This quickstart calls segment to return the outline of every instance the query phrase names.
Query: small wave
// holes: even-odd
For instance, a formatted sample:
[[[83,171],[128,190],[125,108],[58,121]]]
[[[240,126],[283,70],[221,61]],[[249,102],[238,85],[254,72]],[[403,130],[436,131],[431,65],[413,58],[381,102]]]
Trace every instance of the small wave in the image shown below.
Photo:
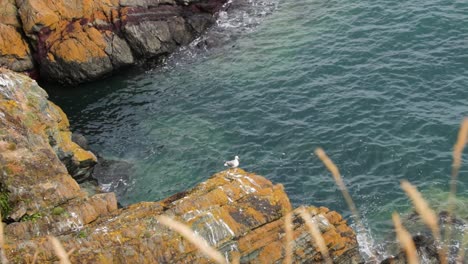
[[[265,18],[272,14],[279,6],[279,0],[265,0],[259,1],[247,0],[231,1],[226,3],[222,11],[219,11],[216,23],[201,36],[192,41],[188,46],[182,47],[176,52],[170,55],[168,59],[164,61],[163,70],[173,69],[176,65],[178,67],[191,63],[196,59],[202,58],[228,45],[233,46],[236,39],[244,34],[252,32],[263,22]]]
[[[225,11],[221,11],[219,14],[215,29],[222,29],[220,30],[233,29],[233,28],[237,29],[238,33],[242,33],[248,31],[257,26],[263,21],[265,17],[273,13],[278,7],[278,0],[257,1],[247,0],[242,1],[229,1],[229,7]]]

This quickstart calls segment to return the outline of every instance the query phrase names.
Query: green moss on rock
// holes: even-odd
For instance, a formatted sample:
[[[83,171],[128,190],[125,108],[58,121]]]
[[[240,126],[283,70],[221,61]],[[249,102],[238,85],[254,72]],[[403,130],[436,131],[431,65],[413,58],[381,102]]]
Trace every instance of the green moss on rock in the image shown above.
[[[32,221],[34,222],[39,219],[42,218],[42,214],[40,213],[35,213],[31,215],[25,215],[19,220],[22,222],[28,221]]]
[[[66,210],[64,208],[60,207],[56,207],[52,210],[52,214],[57,216],[66,213]]]
[[[2,220],[6,218],[6,217],[11,211],[11,206],[9,203],[9,195],[7,191],[1,191],[0,189],[0,209],[2,217]]]

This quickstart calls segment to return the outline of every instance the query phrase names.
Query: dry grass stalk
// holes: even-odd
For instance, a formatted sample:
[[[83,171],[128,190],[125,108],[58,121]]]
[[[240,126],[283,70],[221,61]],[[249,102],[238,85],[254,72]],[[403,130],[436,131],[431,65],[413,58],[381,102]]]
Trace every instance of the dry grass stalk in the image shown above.
[[[461,166],[462,156],[463,151],[466,145],[468,138],[468,118],[464,118],[461,124],[458,135],[457,140],[454,146],[453,154],[452,173],[450,183],[450,190],[448,200],[448,205],[447,209],[448,215],[448,223],[451,223],[453,213],[455,206],[455,199],[457,190],[457,186],[456,186],[459,170]],[[447,248],[450,242],[451,234],[451,229],[447,227],[445,234],[445,243]]]
[[[331,264],[333,263],[330,257],[328,249],[320,231],[316,224],[312,219],[310,215],[306,210],[305,208],[301,208],[300,212],[299,210],[301,216],[304,220],[315,243],[319,249],[325,261],[325,263]]]
[[[39,252],[37,248],[33,256],[33,260],[32,260],[31,264],[35,264],[37,260],[37,258],[39,254]]]
[[[231,253],[232,255],[232,259],[231,263],[234,264],[240,264],[240,261],[241,257],[239,252],[235,251]]]
[[[449,217],[451,217],[455,204],[454,202],[456,194],[456,184],[459,170],[461,166],[462,156],[463,150],[466,145],[468,137],[468,118],[465,118],[463,121],[459,130],[457,141],[454,146],[453,154],[452,173],[450,184],[450,189],[448,205],[448,211]]]
[[[417,253],[415,245],[411,235],[410,234],[403,226],[400,219],[399,215],[395,212],[396,213],[393,213],[392,217],[395,227],[397,238],[401,246],[405,251],[407,256],[407,260],[409,264],[418,264],[419,262]]]
[[[58,239],[54,237],[50,236],[49,239],[51,242],[53,246],[55,253],[59,258],[60,260],[60,264],[71,264],[70,259],[69,261],[68,255],[67,253]]]
[[[73,254],[74,251],[76,251],[76,248],[73,248],[67,252],[67,256],[71,256],[69,255]]]
[[[285,216],[285,230],[286,234],[285,239],[286,237],[285,244],[285,258],[283,262],[283,263],[288,264],[292,264],[293,254],[294,243],[293,238],[293,227],[292,218],[293,216],[292,211]]]
[[[468,234],[465,232],[463,236],[463,239],[460,248],[459,253],[457,257],[456,262],[458,264],[463,264],[465,259],[466,248],[468,247]]]
[[[0,221],[0,259],[2,264],[6,264],[8,263],[8,259],[6,258],[4,249],[5,243],[4,233],[3,226],[3,222]],[[0,219],[2,219],[2,216],[0,212]]]
[[[0,246],[3,250],[5,241],[4,237],[3,222],[0,225]],[[0,211],[0,219],[2,219],[2,216]]]
[[[315,153],[324,164],[327,168],[332,174],[335,181],[335,182],[340,189],[347,203],[347,204],[355,218],[358,225],[360,225],[363,229],[362,221],[361,223],[359,213],[343,181],[340,173],[336,165],[331,160],[324,151],[323,149],[319,148],[315,149]]]
[[[401,187],[406,193],[413,203],[417,213],[420,215],[423,221],[431,230],[435,239],[440,239],[440,231],[437,217],[434,211],[430,209],[427,203],[424,199],[421,194],[417,189],[417,188],[407,181],[405,180],[401,182]]]
[[[461,166],[461,158],[464,147],[465,148],[468,138],[468,118],[464,118],[464,119],[459,130],[457,141],[454,146],[453,155],[452,173],[452,177],[457,176],[458,174],[459,169]]]
[[[340,173],[338,168],[328,156],[322,148],[316,148],[315,153],[324,164],[331,173],[332,174],[336,184],[340,189],[349,209],[350,209],[353,216],[358,227],[362,230],[366,230],[361,220],[360,215],[343,181]],[[371,252],[370,258],[372,262],[377,262],[376,252]]]
[[[402,189],[403,189],[412,201],[417,213],[420,215],[423,221],[431,230],[433,236],[437,242],[441,243],[441,235],[437,216],[434,211],[430,208],[425,200],[415,186],[411,185],[408,181],[402,181],[401,184]],[[438,252],[441,263],[443,264],[447,263],[447,257],[444,249],[439,249]]]
[[[163,215],[157,217],[157,219],[160,223],[177,232],[194,245],[204,254],[213,260],[217,263],[222,264],[227,264],[227,262],[221,253],[215,249],[208,245],[208,243],[201,237],[195,233],[187,226],[175,220]]]

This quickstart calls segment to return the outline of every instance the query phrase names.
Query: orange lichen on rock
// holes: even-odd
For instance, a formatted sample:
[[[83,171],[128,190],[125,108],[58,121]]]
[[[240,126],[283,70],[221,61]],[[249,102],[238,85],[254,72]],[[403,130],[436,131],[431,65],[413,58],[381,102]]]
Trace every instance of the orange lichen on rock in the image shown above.
[[[51,29],[56,29],[59,22],[62,21],[66,21],[70,22],[74,20],[85,18],[92,19],[94,13],[103,14],[109,18],[113,10],[118,8],[118,0],[98,1],[87,0],[85,1],[71,1],[49,0],[37,0],[33,1],[25,0],[21,1],[18,1],[19,11],[23,24],[24,29],[26,33],[31,34],[38,31],[41,27],[47,27]],[[100,14],[99,17],[103,18]]]
[[[17,16],[18,9],[17,11],[15,0],[0,0],[0,8],[1,6],[0,13],[0,24],[3,24],[12,26],[16,28],[20,28],[20,23]]]
[[[280,185],[274,185],[263,177],[246,172],[241,169],[231,169],[217,174],[190,190],[173,196],[159,202],[144,202],[111,212],[109,216],[101,217],[72,234],[59,236],[66,249],[81,248],[70,256],[71,262],[88,263],[127,263],[131,262],[142,263],[211,263],[207,258],[200,254],[195,246],[173,231],[158,223],[155,216],[163,214],[187,225],[210,244],[229,258],[234,254],[239,254],[243,263],[271,263],[280,262],[284,257],[283,239],[284,233],[283,226],[284,216],[291,208],[287,197]],[[348,226],[344,233],[336,229],[334,221],[341,218],[335,216],[336,213],[311,207],[307,210],[316,218],[320,220],[320,226],[333,258],[339,258],[357,246],[354,234]],[[308,263],[312,261],[321,262],[321,255],[311,243],[311,238],[297,213],[294,213],[294,239],[296,243],[294,258],[295,263]],[[9,254],[14,257],[20,251],[26,255],[32,255],[36,249],[46,250],[47,246],[39,238],[30,241],[17,243],[17,247],[10,247]],[[40,261],[50,261],[50,255],[39,256]],[[359,260],[358,255],[350,255],[350,259]],[[345,221],[339,221],[336,225],[346,225]]]
[[[94,28],[88,28],[84,30],[78,21],[70,25],[70,31],[65,39],[62,41],[51,43],[50,51],[54,58],[58,57],[68,62],[89,62],[94,58],[105,57],[107,56],[104,50],[107,45],[101,33]]]
[[[177,1],[173,0],[148,1],[144,0],[84,0],[80,1],[50,0],[0,0],[0,65],[19,72],[26,72],[34,77],[38,72],[43,80],[71,84],[75,84],[98,79],[120,68],[147,60],[157,60],[176,50],[180,45],[186,45],[210,25],[215,22],[214,15],[228,0]]]
[[[39,87],[36,82],[24,75],[0,68],[0,131],[5,132],[0,135],[0,166],[3,176],[0,180],[2,191],[8,193],[8,204],[11,209],[4,217],[8,218],[15,222],[5,227],[5,232],[16,239],[24,239],[51,233],[59,234],[95,220],[98,216],[106,214],[116,209],[117,203],[113,194],[109,194],[87,198],[77,183],[69,174],[67,167],[73,168],[80,173],[85,173],[86,169],[91,167],[96,158],[93,154],[82,149],[71,141],[68,120],[63,112],[56,106],[47,100],[47,93]],[[68,208],[70,213],[58,216],[52,214],[53,209],[58,206]],[[64,163],[59,159],[63,156]]]
[[[40,0],[35,1],[25,0],[16,1],[24,33],[35,46],[35,51],[38,59],[38,63],[41,74],[50,77],[49,80],[61,75],[70,76],[81,81],[95,78],[99,75],[103,75],[111,71],[113,66],[106,49],[112,51],[114,37],[105,38],[109,31],[97,29],[101,27],[112,28],[112,17],[119,8],[118,0],[90,1],[92,0],[82,1]],[[129,49],[124,41],[120,39],[117,53],[124,51],[124,60],[116,61],[117,65],[133,63]],[[3,63],[0,55],[0,64],[12,68],[9,64]],[[7,43],[11,48],[16,47]],[[67,81],[65,77],[60,80]],[[31,62],[30,68],[34,67]]]
[[[63,152],[68,153],[72,153],[72,158],[75,163],[79,164],[85,162],[89,162],[96,163],[97,159],[95,155],[91,152],[83,149],[81,147],[71,140],[71,132],[69,129],[69,123],[68,119],[62,109],[50,101],[50,107],[54,109],[57,114],[57,127],[53,129],[57,131],[55,140],[57,141],[57,147]]]
[[[32,34],[39,31],[43,27],[48,27],[54,29],[56,25],[61,19],[57,13],[52,9],[55,6],[51,3],[47,3],[50,1],[43,1],[41,0],[37,1],[19,0],[18,3],[19,13],[23,26],[23,30],[28,34]]]
[[[29,69],[32,65],[32,60],[29,47],[22,36],[18,31],[18,29],[13,26],[0,23],[0,66],[4,66],[19,71],[23,71]]]
[[[246,255],[252,257],[249,263],[273,263],[283,260],[285,249],[280,237],[284,237],[284,217],[282,219],[264,226],[240,238],[238,242],[240,251],[245,251]],[[326,213],[328,210],[322,210],[310,206],[308,210],[314,220],[319,223],[319,227],[332,259],[338,259],[344,254],[354,249],[357,245],[355,234],[345,221],[337,223],[333,221],[335,216],[336,212]],[[305,259],[313,260],[320,263],[324,261],[319,250],[315,246],[313,239],[308,233],[303,221],[299,216],[298,210],[293,210],[293,224],[294,222],[293,235],[295,245],[293,257],[293,263],[299,263]],[[346,225],[346,227],[344,231],[337,228],[342,225]],[[352,255],[350,259],[356,258],[356,260],[361,258],[357,255]]]

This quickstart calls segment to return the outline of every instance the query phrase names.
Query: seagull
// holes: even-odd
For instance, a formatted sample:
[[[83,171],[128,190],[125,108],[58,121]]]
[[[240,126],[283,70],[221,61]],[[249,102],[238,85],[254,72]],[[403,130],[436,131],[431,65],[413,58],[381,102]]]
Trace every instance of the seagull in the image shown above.
[[[224,164],[224,166],[227,166],[233,168],[237,168],[239,165],[239,157],[237,156],[235,156],[235,159],[230,161],[226,161]]]

